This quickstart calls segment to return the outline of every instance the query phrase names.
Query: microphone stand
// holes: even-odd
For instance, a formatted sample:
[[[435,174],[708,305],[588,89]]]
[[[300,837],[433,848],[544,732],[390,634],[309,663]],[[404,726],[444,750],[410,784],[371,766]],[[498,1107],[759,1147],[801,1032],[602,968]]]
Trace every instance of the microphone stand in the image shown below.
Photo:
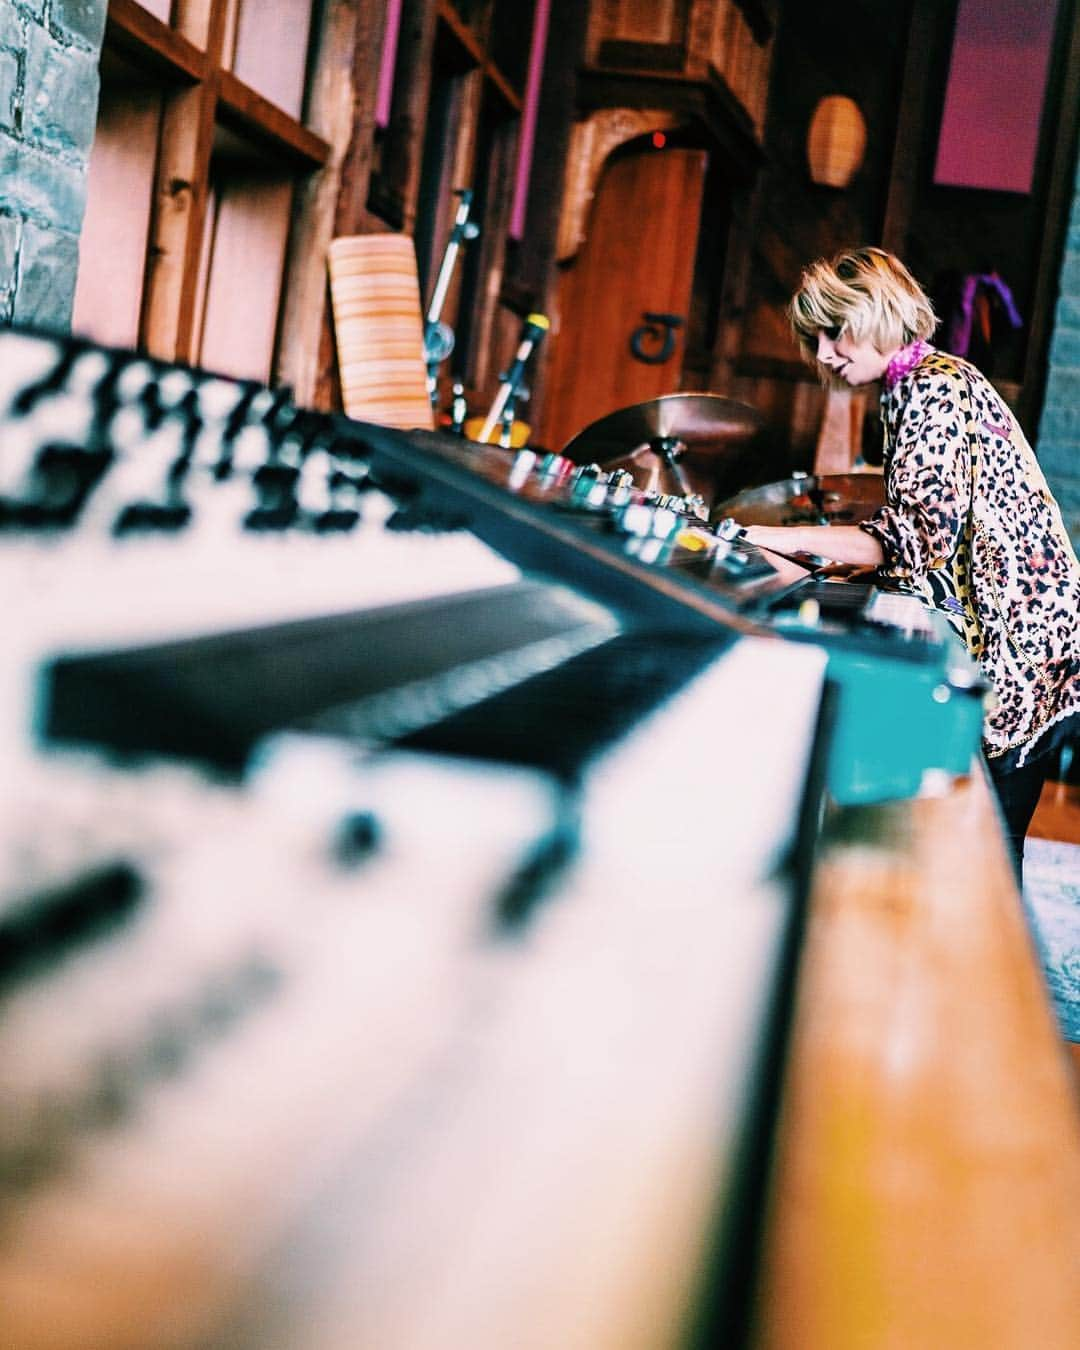
[[[505,429],[507,410],[509,406],[511,424],[513,419],[513,409],[520,392],[526,362],[550,326],[550,322],[544,314],[534,313],[528,316],[523,327],[515,357],[508,371],[500,376],[501,383],[478,438],[481,443],[487,443],[496,426],[502,424]]]
[[[439,366],[453,351],[455,339],[453,330],[440,319],[459,251],[464,243],[476,238],[480,227],[468,220],[474,195],[472,189],[456,189],[455,193],[460,200],[424,322],[424,355],[427,372],[426,386],[432,406],[436,406],[438,401],[437,379]]]

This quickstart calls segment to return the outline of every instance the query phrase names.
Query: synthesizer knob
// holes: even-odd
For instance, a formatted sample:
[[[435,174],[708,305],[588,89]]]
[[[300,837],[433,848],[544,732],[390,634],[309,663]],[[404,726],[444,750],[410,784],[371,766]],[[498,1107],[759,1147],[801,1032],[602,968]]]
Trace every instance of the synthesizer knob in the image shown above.
[[[530,449],[524,448],[516,453],[507,478],[507,487],[512,491],[516,491],[523,487],[528,480],[536,464],[537,454]]]
[[[126,860],[104,864],[35,897],[34,901],[17,907],[0,918],[0,988],[4,988],[60,960],[73,949],[91,941],[128,919],[142,899],[144,889],[141,875]]]
[[[366,859],[378,848],[381,837],[380,824],[375,814],[369,811],[352,811],[343,817],[336,828],[332,851],[335,860],[345,866],[354,866]]]
[[[296,521],[299,511],[295,495],[295,489],[300,473],[299,469],[286,464],[264,464],[255,471],[253,478],[260,503],[245,517],[245,527],[254,530],[276,530],[285,529]]]
[[[601,467],[595,463],[579,467],[573,475],[575,492],[580,490],[584,495],[588,493],[602,475]]]
[[[37,456],[32,472],[32,489],[29,497],[17,505],[13,518],[19,523],[31,527],[66,525],[74,521],[87,497],[108,467],[112,456],[107,451],[89,450],[77,445],[53,443],[44,446]]]
[[[715,532],[720,539],[730,543],[743,538],[747,530],[731,517],[725,517],[715,526]]]

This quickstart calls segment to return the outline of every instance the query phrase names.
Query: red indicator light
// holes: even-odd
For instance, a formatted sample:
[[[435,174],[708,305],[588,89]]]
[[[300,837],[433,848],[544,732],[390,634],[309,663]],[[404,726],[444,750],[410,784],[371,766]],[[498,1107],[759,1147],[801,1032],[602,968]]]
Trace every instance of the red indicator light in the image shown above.
[[[651,138],[653,146],[657,149],[662,149],[666,144],[667,139],[665,133],[661,131],[654,131]]]

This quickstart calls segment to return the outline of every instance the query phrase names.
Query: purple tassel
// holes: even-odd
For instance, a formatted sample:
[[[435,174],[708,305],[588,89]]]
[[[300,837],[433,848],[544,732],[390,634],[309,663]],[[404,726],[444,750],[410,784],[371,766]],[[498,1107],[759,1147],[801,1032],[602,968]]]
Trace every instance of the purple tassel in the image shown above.
[[[946,348],[956,355],[966,356],[970,347],[975,297],[979,287],[984,285],[996,293],[1004,308],[1010,324],[1014,329],[1021,327],[1023,321],[1016,307],[1010,290],[996,272],[978,274],[968,274],[964,279],[959,306],[948,323]]]

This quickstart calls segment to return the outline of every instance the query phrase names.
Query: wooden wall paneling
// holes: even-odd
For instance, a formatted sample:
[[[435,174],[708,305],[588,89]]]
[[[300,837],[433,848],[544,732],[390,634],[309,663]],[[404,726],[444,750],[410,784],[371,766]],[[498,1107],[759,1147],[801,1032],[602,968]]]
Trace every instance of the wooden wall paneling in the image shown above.
[[[309,170],[321,167],[329,157],[329,147],[321,138],[238,79],[232,71],[222,70],[219,75],[217,113],[219,120],[239,124],[245,135],[257,142],[264,142],[277,158],[291,158],[301,169]]]
[[[722,153],[712,148],[709,153],[701,204],[699,234],[693,269],[693,282],[685,334],[682,388],[689,390],[710,390],[715,361],[715,353],[721,337],[720,320],[729,262],[728,250],[734,238],[732,226],[735,200],[742,191]]]
[[[385,5],[374,5],[365,0],[345,0],[325,17],[323,33],[329,45],[336,34],[345,45],[328,47],[318,67],[312,95],[311,116],[315,121],[315,108],[335,107],[339,135],[344,133],[344,149],[328,123],[317,123],[332,146],[330,175],[322,179],[327,195],[335,199],[329,237],[349,236],[375,226],[366,210],[372,166],[379,65],[384,35]],[[311,401],[320,408],[341,408],[340,390],[326,270],[326,243],[318,256],[319,280],[308,280],[322,289],[322,319]],[[299,363],[304,361],[303,351],[293,347],[284,335],[293,329],[284,326],[277,363],[285,378],[296,379],[298,389],[307,385]],[[339,26],[332,13],[338,13],[342,25],[348,26],[347,13],[352,15],[352,38]],[[292,294],[286,293],[286,314],[296,316]],[[304,239],[303,230],[294,233],[294,248],[300,247]],[[330,64],[324,64],[331,49],[335,54]],[[334,156],[340,148],[340,167],[336,166]],[[320,191],[315,183],[304,190]]]
[[[163,22],[168,22],[171,10],[172,0],[138,0],[138,3],[152,14]]]
[[[198,266],[202,246],[217,97],[217,78],[211,71],[220,54],[225,16],[223,4],[191,3],[181,11],[183,22],[206,32],[207,75],[198,85],[166,95],[155,187],[150,246],[142,321],[142,344],[153,355],[166,360],[192,361]]]
[[[209,186],[205,211],[196,281],[194,307],[192,319],[192,352],[201,352],[205,327],[206,300],[209,293],[211,266],[213,260],[220,194],[212,181]]]
[[[731,388],[742,343],[743,325],[751,274],[751,244],[756,215],[757,190],[744,188],[732,194],[731,221],[726,247],[726,259],[720,297],[716,339],[713,349],[709,388],[723,392]]]
[[[555,260],[566,167],[572,140],[579,72],[584,54],[587,13],[575,0],[552,0],[544,72],[541,84],[538,123],[528,194],[525,235],[509,252],[504,292],[510,286],[519,299],[519,309],[540,310],[555,322],[559,271]],[[531,422],[538,420],[546,398],[552,342],[547,338],[534,357],[531,368],[532,399],[527,417]]]
[[[480,286],[473,303],[479,302],[479,313],[473,335],[472,350],[473,359],[472,376],[475,387],[489,401],[496,391],[500,372],[509,364],[516,346],[516,330],[510,343],[500,344],[494,340],[496,332],[496,313],[499,309],[505,271],[507,230],[509,219],[510,195],[505,187],[512,181],[517,126],[503,123],[494,134],[488,168],[491,188],[484,224],[485,243],[480,248]]]
[[[610,30],[607,35],[611,38],[637,42],[675,43],[684,39],[690,5],[688,0],[620,0],[614,8]]]
[[[469,56],[472,64],[481,64],[484,59],[483,34],[486,27],[486,19],[478,14],[464,17],[462,12],[462,6],[455,0],[438,0],[437,9],[438,18]],[[491,5],[474,7],[479,11],[482,7],[489,13]]]
[[[352,0],[356,10],[351,60],[352,64],[350,82],[353,105],[351,135],[342,159],[341,184],[334,220],[334,236],[345,236],[360,232],[368,218],[366,206],[373,160],[373,147],[379,62],[384,34],[385,6],[372,5],[365,0]]]
[[[194,354],[201,365],[265,383],[270,379],[293,190],[292,183],[275,175],[232,173],[219,190],[200,347]]]
[[[479,399],[490,398],[495,388],[487,388],[493,357],[484,342],[490,340],[494,310],[501,285],[505,246],[505,226],[509,216],[509,175],[506,179],[506,201],[499,202],[498,181],[492,166],[481,161],[485,136],[484,117],[490,110],[483,71],[477,67],[462,79],[459,130],[453,158],[453,185],[470,185],[475,191],[473,219],[480,225],[480,236],[466,249],[459,273],[458,309],[455,314],[457,345],[453,368],[464,373],[467,385]],[[495,137],[491,149],[497,152],[499,143]]]
[[[222,67],[230,70],[234,68],[237,50],[238,30],[240,20],[241,10],[244,0],[221,0],[225,8],[225,15],[223,20],[222,43],[220,58]]]
[[[430,93],[432,61],[438,6],[431,0],[405,0],[399,34],[390,125],[373,132],[382,142],[378,156],[378,167],[370,175],[367,208],[387,224],[411,234],[415,231],[418,193]]]
[[[706,77],[711,54],[717,11],[721,6],[722,0],[694,0],[687,17],[685,42],[686,52],[685,73],[693,79],[702,79]]]
[[[589,61],[603,65],[667,69],[681,68],[685,65],[694,0],[660,0],[659,4],[644,0],[606,0],[592,7],[588,38]]]
[[[712,9],[708,53],[708,59],[715,69],[723,71],[726,59],[728,15],[733,0],[718,0]]]
[[[172,10],[174,27],[190,41],[204,50],[208,48],[212,35],[216,37],[217,32],[216,25],[220,23],[220,43],[231,41],[231,29],[235,29],[235,9],[240,0],[173,0]],[[115,1],[110,0],[110,10]]]
[[[924,166],[922,151],[929,114],[930,83],[929,79],[940,15],[939,0],[913,0],[898,109],[898,115],[881,236],[882,246],[902,257],[905,253],[914,199]]]
[[[194,278],[202,242],[207,194],[205,185],[213,136],[214,94],[204,84],[195,87],[166,93],[157,175],[155,179],[153,216],[142,322],[142,343],[151,354],[165,360],[190,360],[195,300]]]
[[[753,484],[781,481],[796,470],[809,472],[813,464],[816,444],[824,409],[824,391],[814,380],[765,376],[753,376],[739,373],[725,386],[716,386],[720,391],[752,405],[761,413],[769,430],[756,441],[757,459],[753,466]]]
[[[174,82],[186,75],[195,80],[203,77],[206,65],[200,25],[196,24],[194,29],[200,40],[193,40],[184,29],[170,27],[133,0],[110,0],[107,15],[104,50],[133,54],[143,75],[158,69]]]
[[[162,109],[162,89],[142,82],[126,84],[109,81],[102,86],[94,145],[88,172],[86,208],[80,240],[80,259],[71,329],[106,345],[133,346],[138,342],[144,275],[152,202],[152,187]]]
[[[272,5],[259,4],[257,0],[242,0],[236,27],[235,55],[229,65],[238,78],[298,121],[302,118],[305,76],[312,15],[312,0],[278,0]]]
[[[902,93],[904,61],[915,57],[907,38],[905,6],[889,23],[881,22],[878,40],[868,45],[859,27],[837,9],[784,4],[766,49],[753,45],[769,71],[768,119],[763,138],[764,150],[744,217],[738,209],[729,265],[733,272],[746,265],[738,289],[725,300],[715,379],[721,388],[743,388],[768,418],[770,440],[785,465],[809,469],[818,428],[802,423],[803,412],[821,411],[822,399],[793,342],[784,311],[803,269],[813,258],[829,255],[848,243],[878,240],[890,176],[897,168],[893,151],[899,106],[924,91]],[[806,157],[806,134],[818,99],[840,88],[854,98],[866,118],[870,137],[863,166],[848,188],[842,191],[815,186],[810,180]]]
[[[303,179],[296,187],[293,225],[290,236],[280,329],[274,367],[276,379],[293,387],[297,401],[304,406],[329,406],[328,391],[323,384],[324,332],[329,339],[326,261],[336,222],[345,162],[353,133],[354,105],[360,93],[353,84],[361,0],[328,0],[315,41],[312,82],[308,92],[307,124],[329,145],[329,156],[322,170]]]

